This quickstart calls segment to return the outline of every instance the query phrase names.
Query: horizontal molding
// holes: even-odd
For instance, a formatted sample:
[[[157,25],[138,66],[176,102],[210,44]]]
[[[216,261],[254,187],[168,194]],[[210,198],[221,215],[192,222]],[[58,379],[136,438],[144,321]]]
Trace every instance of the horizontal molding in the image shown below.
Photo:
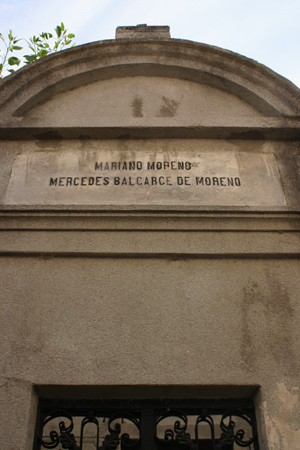
[[[280,231],[300,231],[300,212],[276,212],[270,213],[236,212],[217,211],[199,212],[180,211],[176,212],[156,211],[151,212],[135,211],[105,211],[101,212],[97,211],[35,211],[0,211],[0,230],[33,230],[43,230],[70,231],[74,230],[105,231],[134,231],[138,230],[145,231],[247,231]]]
[[[212,126],[204,125],[176,126],[136,126],[120,127],[116,126],[106,127],[83,127],[79,126],[65,127],[43,127],[21,126],[10,126],[0,125],[0,140],[37,140],[90,139],[217,139],[246,140],[265,140],[298,141],[300,138],[300,130],[299,123],[283,123],[279,122],[275,124],[263,126],[255,124],[247,126],[236,126],[216,125]]]
[[[270,257],[287,258],[300,256],[300,232],[237,232],[177,231],[170,232],[160,231],[35,231],[1,231],[0,236],[0,255],[8,255],[39,256],[37,255],[62,256],[113,257],[235,257]]]

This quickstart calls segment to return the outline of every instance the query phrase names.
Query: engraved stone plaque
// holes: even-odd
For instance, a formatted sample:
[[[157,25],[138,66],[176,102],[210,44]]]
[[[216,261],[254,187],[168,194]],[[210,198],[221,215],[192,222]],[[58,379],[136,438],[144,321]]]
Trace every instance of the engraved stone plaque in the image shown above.
[[[264,153],[229,151],[186,151],[170,150],[166,152],[152,151],[127,151],[102,149],[104,150],[44,151],[25,153],[17,156],[14,165],[6,195],[5,204],[10,205],[92,205],[153,206],[158,205],[197,206],[280,206],[286,204],[274,155],[270,153]]]

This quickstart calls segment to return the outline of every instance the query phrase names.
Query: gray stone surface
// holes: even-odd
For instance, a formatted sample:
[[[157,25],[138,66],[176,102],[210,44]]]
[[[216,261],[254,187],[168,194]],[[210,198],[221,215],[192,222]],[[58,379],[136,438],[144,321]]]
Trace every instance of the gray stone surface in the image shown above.
[[[44,59],[1,81],[0,122],[0,246],[1,310],[0,355],[0,448],[6,450],[31,450],[38,399],[42,397],[61,398],[132,398],[136,397],[209,398],[251,397],[255,400],[261,450],[298,450],[300,439],[299,407],[300,313],[299,293],[300,217],[299,90],[291,83],[258,63],[233,53],[203,44],[157,37],[149,39],[151,33],[166,33],[167,29],[127,28],[118,31],[120,39],[89,44]],[[101,156],[106,160],[141,160],[144,164],[149,158],[178,161],[187,155],[196,165],[201,163],[206,173],[218,178],[233,171],[248,183],[241,197],[216,188],[211,195],[196,201],[192,187],[181,197],[179,186],[164,196],[153,191],[145,198],[138,189],[119,197],[111,189],[103,200],[96,199],[94,190],[87,196],[81,192],[50,195],[41,181],[55,172],[59,177],[72,168],[72,176],[86,171]]]
[[[164,210],[169,209],[191,210],[230,210],[235,209],[296,211],[300,206],[300,198],[298,194],[300,160],[297,142],[266,141],[173,139],[117,140],[42,140],[32,141],[0,141],[0,151],[3,156],[3,164],[0,168],[2,175],[2,182],[0,190],[0,209],[30,208],[39,209],[56,208],[65,209],[86,207],[90,210],[108,209],[113,210],[127,208],[132,209]],[[183,199],[178,196],[170,196],[170,190],[163,198],[154,197],[152,204],[149,198],[131,194],[130,198],[123,194],[112,198],[112,185],[102,186],[108,188],[109,198],[101,198],[90,195],[95,186],[88,187],[91,191],[73,197],[70,191],[57,195],[57,188],[52,198],[47,197],[48,185],[54,173],[49,165],[49,161],[55,161],[55,170],[59,168],[56,164],[71,165],[78,175],[79,169],[78,163],[94,177],[95,160],[92,165],[86,164],[89,159],[101,154],[106,155],[110,154],[133,160],[131,156],[138,154],[144,156],[146,163],[150,154],[158,158],[164,154],[168,159],[172,155],[184,155],[193,156],[193,161],[199,166],[201,160],[205,162],[205,170],[220,170],[217,182],[221,183],[221,172],[231,173],[222,162],[231,158],[247,183],[239,187],[241,194],[237,193],[238,186],[234,187],[235,195],[222,193],[223,186],[204,186],[215,190],[210,193],[206,191],[205,197],[197,198],[189,186],[174,186],[178,189],[184,187],[181,191]],[[128,189],[136,190],[135,186],[123,186],[128,194]],[[156,186],[146,187],[148,193],[154,190]],[[177,185],[177,176],[171,175]],[[200,183],[197,188],[205,188]],[[214,160],[213,167],[208,167]],[[194,168],[190,172],[197,173]],[[129,174],[125,180],[129,182]]]
[[[7,79],[0,81],[2,96],[0,105],[1,117],[1,127],[26,128],[36,126],[35,120],[26,117],[31,110],[38,105],[53,99],[56,95],[100,81],[138,76],[158,78],[158,82],[167,77],[177,80],[183,80],[218,89],[220,96],[231,94],[254,108],[265,117],[290,118],[299,123],[297,117],[300,111],[299,90],[292,83],[256,62],[231,52],[207,45],[174,39],[160,40],[140,40],[120,39],[120,40],[97,42],[74,48],[65,52],[50,56],[45,64],[43,60],[18,71]],[[78,117],[78,127],[84,118],[84,109],[82,114]],[[68,115],[63,124],[57,123],[57,126],[68,126]],[[237,125],[243,122],[235,118],[231,125]],[[268,126],[268,121],[261,120],[260,127]],[[217,122],[209,120],[210,126],[216,126]],[[75,91],[73,100],[76,104]],[[43,123],[44,129],[49,124]],[[194,119],[200,120],[201,116]]]
[[[235,152],[232,146],[232,152],[219,150],[207,151],[202,143],[195,152],[172,148],[168,151],[158,148],[148,151],[142,151],[143,144],[139,143],[126,151],[112,148],[100,144],[97,150],[77,151],[39,152],[19,154],[15,160],[4,204],[11,205],[115,205],[121,206],[140,205],[173,205],[182,206],[186,205],[221,206],[284,206],[285,201],[274,154]]]
[[[145,24],[141,24],[136,26],[121,26],[117,27],[116,32],[116,39],[170,39],[170,26],[148,26]]]

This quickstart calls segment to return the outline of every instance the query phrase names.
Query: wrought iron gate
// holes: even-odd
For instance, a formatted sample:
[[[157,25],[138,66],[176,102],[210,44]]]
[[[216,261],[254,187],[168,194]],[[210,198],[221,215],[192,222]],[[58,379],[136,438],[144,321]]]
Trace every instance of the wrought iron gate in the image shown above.
[[[87,450],[178,450],[182,449],[199,450],[236,450],[240,448],[246,448],[252,450],[259,450],[254,409],[250,401],[242,399],[230,401],[168,400],[78,401],[61,401],[45,400],[39,405],[34,446],[34,450],[50,449]]]

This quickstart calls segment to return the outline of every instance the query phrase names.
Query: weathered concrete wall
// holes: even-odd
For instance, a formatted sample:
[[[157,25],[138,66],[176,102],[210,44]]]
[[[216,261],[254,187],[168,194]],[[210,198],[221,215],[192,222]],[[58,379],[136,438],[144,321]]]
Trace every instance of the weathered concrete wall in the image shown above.
[[[7,385],[21,386],[33,384],[100,385],[250,385],[261,386],[261,408],[268,432],[269,449],[288,448],[298,435],[297,418],[299,375],[299,328],[300,312],[298,296],[299,261],[235,259],[126,259],[18,257],[1,258],[1,274],[6,286],[2,293],[2,331],[5,338],[1,340],[2,372],[6,384],[2,387],[4,411],[12,417],[23,415],[23,434],[27,426],[23,402],[20,410],[20,397],[7,392]],[[6,427],[2,440],[12,433]],[[22,448],[20,441],[15,443],[15,448]]]
[[[299,261],[231,259],[148,259],[50,258],[37,257],[19,258],[1,258],[1,273],[6,281],[2,303],[3,332],[7,339],[1,342],[3,360],[2,373],[13,379],[22,379],[39,384],[56,384],[59,378],[61,384],[131,384],[134,379],[136,384],[208,384],[244,384],[264,385],[263,381],[283,383],[287,376],[296,383],[298,378],[299,329],[300,309],[298,303],[298,285]]]
[[[300,450],[299,390],[300,320],[299,286],[300,222],[299,92],[295,86],[262,66],[238,55],[200,44],[164,39],[122,40],[90,44],[55,56],[20,71],[0,84],[3,95],[0,107],[0,216],[1,337],[0,342],[1,394],[0,445],[5,450],[30,450],[32,446],[38,396],[64,396],[59,387],[69,385],[68,395],[134,396],[138,387],[151,395],[187,396],[212,398],[255,397],[261,450]],[[137,153],[168,155],[214,155],[221,160],[226,154],[250,155],[246,169],[258,181],[248,188],[243,201],[234,194],[220,201],[220,190],[209,203],[195,203],[175,190],[170,205],[151,193],[149,202],[138,202],[134,193],[124,202],[86,202],[79,196],[54,202],[41,190],[27,191],[30,176],[39,184],[39,172],[31,163],[36,155],[50,156],[39,171],[47,174],[52,161],[71,153],[76,163],[92,152],[98,155],[113,152],[133,158]],[[262,177],[250,165],[252,155],[258,156],[271,171]],[[270,179],[278,196],[270,195]]]

